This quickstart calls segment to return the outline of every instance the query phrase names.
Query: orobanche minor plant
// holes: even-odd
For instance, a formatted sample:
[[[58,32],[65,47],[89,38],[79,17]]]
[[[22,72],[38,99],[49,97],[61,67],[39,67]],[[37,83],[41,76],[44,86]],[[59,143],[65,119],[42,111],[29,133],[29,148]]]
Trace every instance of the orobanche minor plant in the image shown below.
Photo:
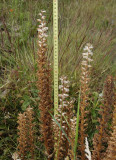
[[[34,121],[33,114],[33,109],[29,106],[23,114],[21,113],[19,114],[18,119],[18,136],[19,134],[18,142],[18,156],[17,154],[13,155],[18,157],[19,154],[19,157],[22,159],[20,160],[25,160],[27,157],[29,153],[31,159],[34,159],[34,149],[35,151],[34,138],[35,138],[34,135],[35,135],[34,126],[33,119]]]
[[[46,148],[46,153],[48,157],[48,160],[52,159],[51,157],[53,156],[54,144],[53,134],[52,125],[52,118],[50,114],[51,112],[52,114],[53,105],[51,97],[52,97],[51,92],[51,88],[52,88],[51,84],[50,73],[50,65],[48,62],[46,52],[47,54],[47,33],[48,27],[46,27],[46,23],[45,18],[46,18],[44,15],[45,11],[41,11],[40,15],[40,19],[37,20],[41,23],[40,24],[38,27],[38,47],[39,45],[38,54],[38,70],[37,74],[38,78],[37,86],[38,86],[40,100],[39,104],[40,116],[40,121],[41,125],[40,125],[42,140],[44,142],[45,150]]]
[[[79,158],[80,156],[82,160],[85,160],[86,159],[85,152],[85,139],[87,136],[86,130],[87,128],[88,123],[87,120],[87,116],[88,112],[87,107],[88,107],[88,103],[89,97],[88,99],[89,93],[89,85],[90,79],[89,74],[90,76],[90,71],[91,65],[89,64],[93,61],[91,57],[93,56],[93,52],[92,51],[93,47],[92,45],[88,43],[85,47],[84,49],[84,53],[82,53],[83,58],[81,66],[81,95],[80,99],[81,97],[80,106],[80,117],[79,134],[80,134],[79,137],[79,146],[78,148],[80,152]]]
[[[111,135],[111,127],[108,127],[111,125],[113,112],[114,103],[115,99],[114,94],[114,85],[113,78],[110,76],[108,76],[104,84],[103,94],[103,98],[102,103],[100,107],[100,112],[99,110],[100,118],[97,120],[99,121],[99,125],[97,126],[96,127],[98,131],[99,132],[94,135],[93,144],[94,149],[93,154],[93,159],[98,160],[103,159],[106,154],[106,149],[108,145],[108,141]]]

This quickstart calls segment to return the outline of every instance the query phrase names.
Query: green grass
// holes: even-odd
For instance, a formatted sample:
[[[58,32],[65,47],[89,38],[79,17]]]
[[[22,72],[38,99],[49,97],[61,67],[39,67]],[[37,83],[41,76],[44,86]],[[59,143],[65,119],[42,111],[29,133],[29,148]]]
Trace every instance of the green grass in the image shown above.
[[[38,92],[36,86],[37,79],[36,75],[37,67],[37,20],[39,17],[39,13],[42,8],[47,11],[46,15],[49,29],[48,34],[48,53],[47,53],[53,67],[53,32],[52,9],[52,1],[44,0],[19,0],[1,0],[0,3],[0,13],[1,11],[0,20],[0,93],[0,159],[3,160],[11,159],[11,154],[15,151],[16,145],[16,137],[17,139],[16,130],[17,125],[16,122],[18,113],[24,111],[27,106],[30,105],[36,110],[36,122],[39,123],[38,120],[39,111],[37,111],[39,98],[38,97]],[[94,47],[93,51],[94,55],[93,57],[94,61],[93,65],[91,86],[92,90],[101,93],[103,87],[103,83],[105,79],[108,74],[115,75],[116,73],[116,56],[115,52],[116,48],[116,30],[115,32],[116,24],[115,18],[116,12],[116,5],[115,0],[77,0],[64,0],[59,2],[59,76],[67,73],[68,78],[72,81],[71,90],[71,95],[77,98],[79,90],[80,82],[79,84],[80,74],[80,67],[82,56],[81,56],[83,48],[86,43],[90,42]],[[43,148],[39,142],[36,142],[38,147],[40,148],[40,151],[36,150],[38,159],[45,157],[41,151],[41,148]],[[5,117],[9,111],[10,119],[5,119]]]

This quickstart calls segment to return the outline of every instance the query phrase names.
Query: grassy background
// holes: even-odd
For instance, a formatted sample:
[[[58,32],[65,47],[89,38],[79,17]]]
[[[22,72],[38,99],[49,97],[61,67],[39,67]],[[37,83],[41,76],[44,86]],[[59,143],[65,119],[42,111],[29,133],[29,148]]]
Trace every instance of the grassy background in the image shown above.
[[[49,28],[48,35],[48,57],[53,67],[53,28],[52,1],[48,0],[0,0],[0,35],[1,33],[0,40],[0,159],[3,160],[11,159],[11,155],[16,149],[17,144],[16,140],[17,136],[16,131],[17,124],[16,122],[18,113],[24,111],[29,104],[34,107],[37,126],[39,122],[38,115],[39,117],[38,104],[39,99],[38,95],[38,91],[36,87],[37,77],[36,78],[37,64],[36,62],[37,58],[37,27],[38,25],[37,20],[39,17],[39,13],[41,9],[47,10],[46,11],[47,24]],[[116,46],[116,5],[115,0],[63,0],[59,2],[59,76],[65,74],[71,81],[71,96],[77,97],[78,92],[80,75],[80,66],[82,57],[83,47],[89,42],[93,44],[94,61],[93,63],[91,87],[96,100],[96,94],[102,93],[103,83],[108,74],[115,76],[116,72],[116,52],[115,54]],[[42,145],[36,139],[37,150],[36,148],[37,155],[36,159],[43,159],[45,156],[42,149]],[[39,134],[37,130],[37,137]]]

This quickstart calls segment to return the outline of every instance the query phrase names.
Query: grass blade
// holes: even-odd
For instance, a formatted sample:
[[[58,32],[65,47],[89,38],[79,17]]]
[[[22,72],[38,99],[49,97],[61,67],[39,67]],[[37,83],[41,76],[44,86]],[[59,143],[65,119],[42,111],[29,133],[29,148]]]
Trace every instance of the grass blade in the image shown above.
[[[76,155],[77,145],[78,139],[78,135],[79,121],[79,115],[80,101],[80,94],[79,92],[78,102],[77,115],[76,129],[76,135],[75,140],[74,153],[74,160],[76,160]]]

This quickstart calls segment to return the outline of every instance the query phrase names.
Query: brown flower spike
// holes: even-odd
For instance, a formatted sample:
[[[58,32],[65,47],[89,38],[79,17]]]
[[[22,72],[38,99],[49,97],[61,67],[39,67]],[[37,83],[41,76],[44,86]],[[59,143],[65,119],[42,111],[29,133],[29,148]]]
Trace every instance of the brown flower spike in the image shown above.
[[[92,62],[90,61],[94,61],[91,58],[93,54],[91,50],[94,47],[90,44],[87,44],[84,49],[85,52],[81,55],[83,55],[82,67],[81,84],[81,95],[80,112],[80,117],[79,134],[79,148],[81,160],[86,160],[85,151],[85,137],[87,137],[86,133],[87,123],[87,118],[86,118],[88,113],[87,109],[88,105],[88,100],[89,84],[89,68],[91,67],[90,63]]]
[[[111,135],[111,128],[109,126],[110,122],[111,124],[113,111],[114,97],[114,87],[113,78],[110,76],[108,76],[106,80],[104,85],[103,96],[103,105],[100,106],[100,109],[99,113],[101,116],[102,117],[98,119],[99,123],[99,126],[96,127],[98,131],[99,132],[94,135],[93,144],[94,149],[93,152],[93,160],[100,160],[104,158],[107,146],[108,146],[108,141]]]
[[[19,138],[17,139],[18,141],[18,147],[17,147],[19,151],[18,152],[20,158],[21,156],[22,160],[25,160],[25,158],[27,150],[27,134],[26,121],[26,117],[25,113],[21,114],[21,112],[18,117],[18,134]]]
[[[38,43],[39,47],[38,52],[38,72],[37,70],[38,81],[37,85],[39,90],[39,94],[40,100],[39,104],[40,116],[40,120],[41,124],[40,126],[42,138],[43,142],[44,140],[44,144],[46,151],[47,156],[48,154],[48,160],[50,160],[54,158],[50,156],[52,155],[54,148],[53,136],[52,125],[52,118],[50,114],[50,113],[54,114],[52,113],[53,105],[51,98],[51,87],[50,70],[50,66],[47,60],[47,55],[46,57],[47,49],[47,33],[48,27],[46,27],[45,16],[43,15],[45,12],[46,11],[41,11],[41,13],[39,14],[41,18],[37,20],[41,23],[40,24],[38,28]]]
[[[54,128],[55,144],[56,160],[60,160],[64,159],[67,155],[69,147],[69,143],[67,139],[69,133],[69,129],[68,122],[69,124],[70,114],[71,112],[69,111],[70,109],[69,103],[67,99],[68,97],[69,99],[69,80],[68,82],[67,77],[63,76],[59,79],[61,80],[61,85],[59,85],[60,94],[59,95],[59,99],[60,103],[59,105],[58,112],[55,116],[55,118],[58,122],[64,131],[64,132],[60,129],[60,128],[56,123],[55,121],[54,124]],[[64,133],[65,132],[65,135]]]
[[[23,160],[25,160],[28,153],[29,154],[30,152],[31,160],[34,160],[34,148],[35,150],[34,143],[34,126],[33,119],[34,121],[33,115],[33,111],[31,107],[28,107],[24,113],[22,114],[20,113],[18,117],[18,136],[19,134],[18,143],[18,148],[19,152],[18,150],[19,157]]]
[[[112,128],[113,132],[111,133],[110,140],[108,142],[108,147],[106,151],[106,154],[104,155],[106,155],[104,159],[102,160],[115,160],[116,158],[116,92],[115,95],[115,100],[114,104],[113,119]]]

